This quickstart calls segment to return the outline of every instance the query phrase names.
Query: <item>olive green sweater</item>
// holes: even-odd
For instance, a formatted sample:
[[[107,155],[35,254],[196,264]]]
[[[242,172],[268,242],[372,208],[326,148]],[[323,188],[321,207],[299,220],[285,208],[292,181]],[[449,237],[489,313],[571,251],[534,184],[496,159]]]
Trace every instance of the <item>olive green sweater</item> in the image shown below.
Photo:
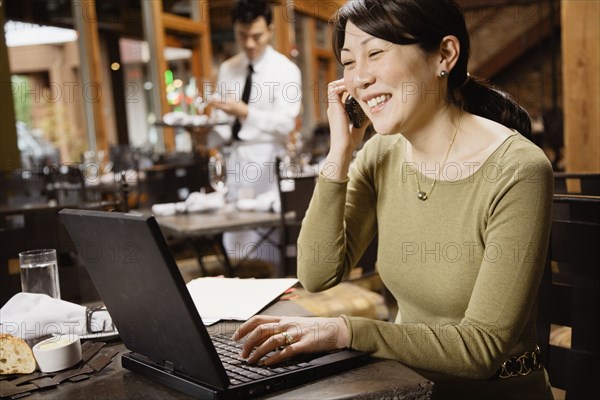
[[[417,172],[405,155],[406,139],[400,135],[385,136],[377,135],[367,142],[351,167],[348,181],[327,180],[325,169],[318,182],[299,237],[298,276],[304,287],[311,291],[324,290],[339,283],[357,262],[375,234],[379,233],[377,265],[382,280],[398,302],[399,311],[395,323],[344,316],[349,330],[351,348],[373,353],[376,357],[395,359],[412,367],[444,386],[446,381],[467,389],[467,393],[475,394],[466,383],[472,380],[503,381],[492,385],[497,395],[497,385],[508,387],[525,383],[530,396],[546,388],[543,370],[526,378],[491,379],[506,359],[533,349],[535,345],[536,296],[544,265],[550,228],[553,184],[551,165],[541,150],[516,132],[505,140],[478,169],[472,164],[470,176],[461,176],[457,165],[447,164],[442,172],[445,179],[437,182],[427,201],[417,199],[417,178],[423,191],[429,191],[433,180]]]

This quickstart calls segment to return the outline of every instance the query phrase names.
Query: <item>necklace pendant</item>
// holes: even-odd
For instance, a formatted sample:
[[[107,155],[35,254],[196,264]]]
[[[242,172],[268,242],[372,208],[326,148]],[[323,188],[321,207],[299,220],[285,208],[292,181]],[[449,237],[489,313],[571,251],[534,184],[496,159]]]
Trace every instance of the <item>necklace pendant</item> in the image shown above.
[[[427,193],[423,191],[419,191],[417,194],[417,198],[423,201],[427,200],[428,198]]]

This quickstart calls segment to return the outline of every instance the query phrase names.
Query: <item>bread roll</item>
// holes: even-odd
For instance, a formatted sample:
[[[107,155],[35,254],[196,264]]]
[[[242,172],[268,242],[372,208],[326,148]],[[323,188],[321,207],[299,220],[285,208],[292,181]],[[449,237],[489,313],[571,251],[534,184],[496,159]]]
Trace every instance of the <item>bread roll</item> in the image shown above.
[[[24,374],[28,374],[34,372],[36,365],[35,359],[31,349],[24,340],[21,339],[8,334],[0,334],[0,374],[13,374],[17,373]]]

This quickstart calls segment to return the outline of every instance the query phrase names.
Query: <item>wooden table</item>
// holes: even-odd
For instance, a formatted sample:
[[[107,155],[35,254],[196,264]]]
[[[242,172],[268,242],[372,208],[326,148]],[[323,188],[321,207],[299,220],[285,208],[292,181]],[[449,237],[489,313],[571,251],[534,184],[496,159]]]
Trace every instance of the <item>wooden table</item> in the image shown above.
[[[222,233],[227,231],[279,227],[281,220],[280,214],[272,212],[228,210],[220,210],[215,212],[199,213],[190,213],[178,214],[170,216],[154,216],[162,229],[171,234],[184,237],[193,236],[208,236]]]
[[[281,226],[281,217],[279,213],[260,211],[240,211],[233,208],[227,208],[213,212],[176,214],[169,216],[154,216],[165,235],[183,239],[189,242],[195,253],[201,268],[206,276],[206,269],[203,262],[203,258],[207,253],[207,246],[216,247],[229,276],[235,276],[234,267],[223,245],[222,238],[223,233],[227,232],[245,230],[254,230],[266,228],[266,232],[260,234],[260,239],[246,253],[250,254],[265,241],[269,241],[269,236],[276,228]],[[151,214],[150,210],[140,210],[145,214]]]
[[[386,398],[420,400],[432,399],[434,384],[399,362],[373,358],[363,366],[311,382],[285,391],[274,393],[262,398],[275,399],[313,399],[317,400],[336,399],[373,399]],[[92,375],[89,379],[79,382],[66,382],[53,389],[35,392],[24,399],[31,400],[62,399],[151,399],[180,400],[191,399],[191,397],[133,372],[122,368],[119,354],[105,369]],[[290,301],[279,301],[262,313],[274,315],[309,315],[308,311]],[[232,331],[239,323],[223,323],[211,329],[216,329],[220,332]],[[109,344],[118,348],[121,353],[127,351],[121,342]]]
[[[100,202],[69,203],[64,204],[54,203],[28,203],[20,205],[12,205],[0,204],[0,216],[5,216],[32,213],[49,210],[60,210],[66,208],[98,209],[102,209],[106,207],[113,206],[113,202],[98,201]]]

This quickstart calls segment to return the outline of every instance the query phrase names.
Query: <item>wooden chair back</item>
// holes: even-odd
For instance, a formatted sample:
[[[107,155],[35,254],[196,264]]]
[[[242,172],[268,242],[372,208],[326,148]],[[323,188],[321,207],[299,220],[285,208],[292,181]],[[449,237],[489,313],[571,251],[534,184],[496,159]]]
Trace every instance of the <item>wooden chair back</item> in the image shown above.
[[[46,178],[41,172],[33,171],[22,171],[0,171],[0,204],[11,205],[15,205],[31,203],[44,203],[48,201],[48,194]]]
[[[600,391],[600,342],[597,335],[600,330],[600,197],[555,195],[550,245],[547,263],[539,293],[538,310],[538,340],[541,350],[542,361],[548,372],[552,386],[565,390],[567,399],[591,398]],[[571,327],[571,342],[570,347],[549,342],[551,331],[558,326]]]
[[[317,177],[313,174],[305,174],[299,173],[299,169],[285,165],[280,159],[276,159],[276,175],[278,182],[278,187],[281,206],[280,214],[281,218],[280,249],[282,268],[280,275],[285,276],[296,276],[297,266],[297,243],[302,221],[305,215],[312,197],[316,183]]]
[[[184,201],[190,193],[198,191],[202,188],[208,188],[208,162],[204,159],[186,164],[171,164],[157,165],[142,172],[144,178],[139,180],[140,203],[140,207],[150,207],[154,204]]]
[[[600,172],[585,172],[580,173],[570,172],[554,172],[554,192],[557,194],[566,194],[571,193],[569,190],[569,182],[578,183],[580,190],[575,194],[584,195],[600,196]]]

